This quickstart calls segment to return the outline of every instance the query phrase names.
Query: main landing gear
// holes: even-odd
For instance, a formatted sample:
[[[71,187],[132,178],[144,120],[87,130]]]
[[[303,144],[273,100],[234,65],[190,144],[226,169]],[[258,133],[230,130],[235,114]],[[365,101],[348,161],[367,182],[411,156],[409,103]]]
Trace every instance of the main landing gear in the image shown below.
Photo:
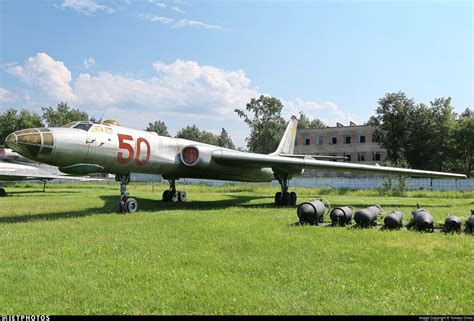
[[[176,186],[175,179],[167,179],[170,185],[169,189],[164,191],[163,194],[163,201],[166,202],[178,202],[176,201],[185,202],[187,199],[187,195],[185,191],[178,191],[176,190]]]
[[[0,188],[0,197],[4,197],[8,195],[7,194],[4,188]]]
[[[118,212],[121,213],[133,213],[137,211],[138,209],[138,203],[135,199],[128,196],[128,191],[127,193],[126,188],[127,184],[130,182],[130,174],[125,174],[123,175],[116,175],[116,180],[121,182],[120,183],[120,191],[121,195],[120,199],[118,203]]]
[[[287,175],[275,175],[281,187],[281,192],[277,192],[275,195],[275,205],[280,206],[295,206],[297,201],[297,194],[294,192],[288,192],[288,186],[289,180]]]

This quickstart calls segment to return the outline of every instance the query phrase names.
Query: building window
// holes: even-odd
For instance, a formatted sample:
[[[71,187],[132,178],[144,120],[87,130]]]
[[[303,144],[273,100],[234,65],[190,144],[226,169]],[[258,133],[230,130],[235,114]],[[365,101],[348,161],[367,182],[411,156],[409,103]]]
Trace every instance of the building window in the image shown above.
[[[330,156],[335,157],[337,156],[337,153],[330,153]],[[334,161],[338,162],[337,161],[337,158],[332,158],[329,160]]]
[[[360,137],[359,135],[359,143],[365,143],[366,139],[365,141],[365,135],[361,135]]]
[[[337,144],[337,137],[333,136],[331,138],[331,144]]]
[[[346,162],[351,162],[351,153],[344,153],[344,157],[346,157],[346,161],[345,159]]]
[[[351,144],[351,136],[345,136],[345,144]]]
[[[359,152],[358,155],[358,161],[360,162],[365,161],[365,152]]]
[[[373,152],[373,161],[380,161],[381,159],[381,153],[379,152]]]
[[[319,136],[318,139],[318,144],[321,145],[323,144],[323,136]]]
[[[306,135],[304,141],[304,145],[310,145],[310,137],[309,139]]]

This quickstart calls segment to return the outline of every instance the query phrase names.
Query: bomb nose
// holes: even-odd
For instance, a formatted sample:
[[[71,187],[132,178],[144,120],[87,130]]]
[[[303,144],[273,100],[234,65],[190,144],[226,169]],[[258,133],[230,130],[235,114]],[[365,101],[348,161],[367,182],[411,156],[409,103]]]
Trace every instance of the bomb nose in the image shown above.
[[[14,150],[20,154],[28,158],[35,158],[39,153],[46,154],[51,154],[54,143],[53,135],[49,129],[45,128],[33,128],[29,129],[19,130],[14,132],[7,136],[5,143],[10,148]]]

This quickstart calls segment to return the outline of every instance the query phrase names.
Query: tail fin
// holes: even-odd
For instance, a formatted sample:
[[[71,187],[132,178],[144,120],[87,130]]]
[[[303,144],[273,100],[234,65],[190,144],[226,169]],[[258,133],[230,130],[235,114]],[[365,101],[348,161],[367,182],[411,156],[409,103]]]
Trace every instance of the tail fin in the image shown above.
[[[298,120],[297,120],[296,116],[292,116],[290,119],[287,127],[284,134],[276,151],[269,155],[291,154],[293,154],[296,136],[296,132]]]

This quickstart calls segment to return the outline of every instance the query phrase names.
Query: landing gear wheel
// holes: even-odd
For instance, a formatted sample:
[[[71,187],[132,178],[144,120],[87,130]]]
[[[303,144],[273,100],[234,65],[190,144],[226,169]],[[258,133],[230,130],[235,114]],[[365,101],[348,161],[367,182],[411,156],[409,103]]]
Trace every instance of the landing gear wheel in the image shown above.
[[[281,203],[282,198],[282,194],[281,192],[277,192],[275,195],[275,205],[282,205],[282,201]]]
[[[297,194],[295,192],[291,192],[290,195],[290,204],[291,206],[295,206],[297,202]]]
[[[0,188],[0,197],[4,197],[8,195],[7,194],[6,191],[2,188]]]
[[[282,205],[286,206],[290,205],[291,200],[290,197],[290,193],[286,192],[284,194],[283,192],[282,201]]]
[[[125,202],[125,208],[127,213],[133,213],[137,211],[138,209],[138,202],[133,198],[128,198]]]
[[[178,200],[181,202],[186,202],[187,200],[187,193],[184,191],[178,191]]]
[[[169,190],[165,190],[163,193],[163,198],[162,198],[164,202],[168,202],[170,199],[170,192]]]

